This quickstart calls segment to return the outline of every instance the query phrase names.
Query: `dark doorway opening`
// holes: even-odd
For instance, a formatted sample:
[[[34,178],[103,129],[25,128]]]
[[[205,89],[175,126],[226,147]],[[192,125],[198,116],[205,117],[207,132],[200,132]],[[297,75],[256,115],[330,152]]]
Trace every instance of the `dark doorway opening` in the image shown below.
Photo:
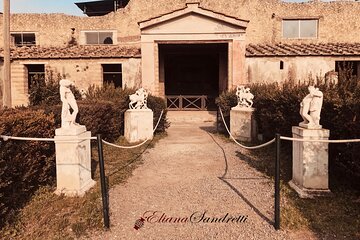
[[[26,64],[28,76],[28,89],[31,89],[34,84],[41,84],[41,83],[45,84],[45,65],[43,64],[28,64],[27,66]]]
[[[196,98],[199,104],[206,103],[206,106],[203,105],[199,110],[212,110],[216,109],[215,102],[215,98],[218,97],[219,93],[227,88],[228,43],[208,43],[206,44],[159,44],[160,70],[160,75],[159,80],[164,82],[165,94],[174,100],[178,96],[187,97],[191,100],[185,100],[188,104],[183,104],[179,110],[185,110],[187,105],[191,110],[198,103],[190,104]],[[172,104],[180,107],[178,104]],[[176,101],[181,101],[181,99]]]

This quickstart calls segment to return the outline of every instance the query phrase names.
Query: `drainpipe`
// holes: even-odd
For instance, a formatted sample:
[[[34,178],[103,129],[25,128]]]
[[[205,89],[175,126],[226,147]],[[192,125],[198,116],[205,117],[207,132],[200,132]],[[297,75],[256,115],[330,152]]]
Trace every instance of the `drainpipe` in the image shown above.
[[[4,0],[3,3],[3,7],[4,11],[3,16],[3,45],[4,51],[3,84],[3,106],[6,107],[11,107],[11,77],[10,72],[11,74],[10,67],[10,0]]]

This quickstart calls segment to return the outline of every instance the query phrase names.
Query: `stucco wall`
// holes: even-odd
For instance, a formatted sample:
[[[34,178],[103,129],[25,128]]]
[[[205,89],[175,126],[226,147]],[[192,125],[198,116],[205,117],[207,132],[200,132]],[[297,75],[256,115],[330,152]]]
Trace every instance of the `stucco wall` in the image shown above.
[[[299,3],[285,3],[278,0],[224,0],[220,1],[206,0],[200,0],[200,6],[211,10],[242,19],[250,20],[246,35],[246,43],[291,42],[351,42],[358,41],[358,37],[360,33],[360,2],[321,2]],[[140,33],[138,22],[145,20],[185,7],[186,0],[131,0],[125,8],[101,17],[86,17],[71,16],[63,14],[13,14],[11,18],[11,31],[25,31],[36,32],[37,39],[39,44],[45,46],[54,45],[63,46],[67,44],[71,37],[71,28],[75,28],[75,36],[79,42],[80,31],[85,30],[117,30],[119,42],[130,42],[139,41],[140,37]],[[282,26],[281,22],[282,18],[292,18],[294,17],[312,17],[319,18],[319,37],[315,39],[291,40],[282,38],[281,33]]]
[[[351,42],[358,41],[358,37],[354,33],[360,34],[360,19],[359,15],[360,9],[360,2],[320,2],[292,3],[287,3],[275,0],[227,0],[221,7],[217,7],[217,1],[205,0],[203,6],[211,9],[218,10],[227,14],[250,20],[247,30],[247,43],[291,42]],[[319,37],[316,39],[310,39],[292,40],[282,38],[282,18],[295,18],[297,17],[312,17],[319,18]]]
[[[13,62],[11,66],[12,82],[12,106],[23,105],[28,105],[28,99],[27,72],[26,64],[44,64],[46,70],[51,70],[55,74],[60,73],[61,75],[74,81],[77,88],[87,90],[90,85],[94,85],[101,86],[103,81],[102,70],[102,64],[118,63],[122,65],[122,82],[124,87],[139,87],[141,78],[140,75],[140,64],[141,60],[137,58],[131,59],[117,59],[75,60],[49,60],[23,61],[19,60]]]
[[[3,63],[0,59],[0,103],[2,103],[2,99],[3,93],[2,95],[3,83]]]
[[[250,58],[246,58],[246,66],[248,83],[265,83],[278,82],[280,83],[289,80],[296,82],[294,83],[303,82],[307,82],[312,79],[313,81],[318,77],[323,78],[327,72],[335,70],[335,61],[360,61],[360,57],[356,58],[346,58],[346,59],[339,57],[272,57],[252,57]],[[280,60],[284,63],[284,68],[280,70]]]

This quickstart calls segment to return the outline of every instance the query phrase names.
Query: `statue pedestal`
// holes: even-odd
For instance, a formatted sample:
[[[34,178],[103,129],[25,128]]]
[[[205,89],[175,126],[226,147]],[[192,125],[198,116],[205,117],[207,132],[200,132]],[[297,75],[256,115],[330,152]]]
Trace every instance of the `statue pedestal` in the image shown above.
[[[130,109],[125,112],[124,123],[125,124],[124,128],[124,132],[125,138],[129,143],[133,143],[153,138],[153,111],[149,109]]]
[[[319,196],[326,195],[330,193],[328,186],[328,143],[314,142],[305,142],[293,141],[293,172],[292,179],[289,184],[299,195],[302,198],[312,198],[315,196]],[[292,127],[293,138],[306,139],[315,139],[328,140],[330,131],[326,129],[307,129],[295,126]]]
[[[253,117],[254,108],[249,108],[236,106],[231,109],[230,114],[230,131],[234,138],[238,139],[238,140],[246,142],[250,142],[256,139],[256,123]]]
[[[86,130],[85,126],[77,125],[79,126],[72,126],[56,129],[55,134],[56,162],[57,186],[56,194],[64,194],[67,196],[83,196],[87,190],[94,186],[96,182],[91,177],[91,156],[90,139],[86,140],[81,140],[84,138],[91,138],[91,132]]]

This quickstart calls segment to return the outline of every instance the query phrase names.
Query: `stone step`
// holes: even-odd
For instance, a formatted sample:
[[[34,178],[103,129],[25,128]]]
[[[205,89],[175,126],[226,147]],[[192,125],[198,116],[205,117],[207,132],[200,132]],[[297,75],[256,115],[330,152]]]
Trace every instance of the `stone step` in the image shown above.
[[[216,122],[216,118],[217,112],[215,111],[168,111],[167,116],[169,122],[172,123],[193,123]]]

